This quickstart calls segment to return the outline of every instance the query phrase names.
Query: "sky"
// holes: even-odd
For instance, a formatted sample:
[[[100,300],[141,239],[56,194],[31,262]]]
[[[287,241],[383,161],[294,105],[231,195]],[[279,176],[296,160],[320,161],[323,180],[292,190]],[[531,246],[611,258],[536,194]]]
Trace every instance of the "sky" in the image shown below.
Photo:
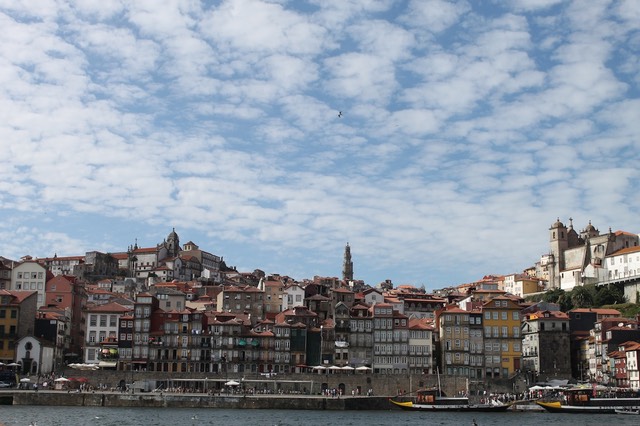
[[[341,277],[345,244],[351,247],[355,277],[373,286],[385,280],[433,289],[475,281],[485,275],[520,273],[549,252],[549,228],[557,218],[581,231],[590,221],[601,231],[640,232],[637,196],[640,188],[640,1],[479,0],[475,1],[410,0],[208,1],[105,0],[20,2],[0,0],[0,255],[9,258],[83,255],[86,251],[121,252],[136,242],[141,247],[155,247],[175,228],[181,243],[191,241],[242,271],[264,270],[301,280],[315,276]]]

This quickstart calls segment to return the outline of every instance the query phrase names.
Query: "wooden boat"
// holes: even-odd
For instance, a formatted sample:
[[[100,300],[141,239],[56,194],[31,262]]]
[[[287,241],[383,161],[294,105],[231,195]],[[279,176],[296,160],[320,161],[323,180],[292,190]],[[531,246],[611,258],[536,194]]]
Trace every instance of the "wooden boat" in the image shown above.
[[[444,396],[437,388],[418,390],[416,396],[407,400],[402,400],[390,399],[390,402],[395,406],[404,410],[415,411],[462,411],[485,412],[498,412],[505,411],[512,405],[498,402],[475,404],[471,403],[467,397],[450,397]]]
[[[598,387],[591,387],[593,388],[581,387],[563,390],[564,396],[562,400],[548,401],[537,401],[535,402],[549,412],[560,413],[610,414],[614,414],[620,411],[636,411],[640,410],[640,398],[636,392],[635,394],[628,389],[622,389]]]

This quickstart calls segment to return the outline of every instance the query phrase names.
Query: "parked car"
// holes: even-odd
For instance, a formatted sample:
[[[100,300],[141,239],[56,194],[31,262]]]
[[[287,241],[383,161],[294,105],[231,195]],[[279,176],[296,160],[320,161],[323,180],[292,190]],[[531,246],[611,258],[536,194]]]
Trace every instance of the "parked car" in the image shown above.
[[[0,382],[0,388],[9,388],[13,386],[13,384],[9,382],[1,381]]]

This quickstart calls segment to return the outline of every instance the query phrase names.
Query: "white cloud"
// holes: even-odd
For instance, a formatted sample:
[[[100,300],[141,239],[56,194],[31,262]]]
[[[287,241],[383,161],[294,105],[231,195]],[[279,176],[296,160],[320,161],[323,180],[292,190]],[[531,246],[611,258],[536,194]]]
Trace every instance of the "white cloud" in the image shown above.
[[[155,1],[61,4],[43,1],[38,9],[13,2],[0,2],[0,22],[5,34],[0,49],[0,149],[4,154],[0,178],[0,255],[11,257],[81,254],[84,249],[124,250],[137,237],[152,247],[175,225],[182,236],[236,264],[307,278],[316,275],[339,275],[344,244],[350,241],[359,275],[371,284],[381,281],[424,283],[429,287],[453,284],[490,273],[510,273],[531,265],[547,249],[547,229],[557,216],[601,220],[598,227],[635,227],[638,209],[627,201],[638,185],[637,158],[640,124],[637,90],[640,68],[636,58],[638,8],[634,2],[593,2],[586,8],[579,2],[521,1],[508,4],[434,1],[396,2],[390,1],[297,2],[242,0],[217,2],[171,1],[158,8]],[[496,248],[489,257],[485,247]]]

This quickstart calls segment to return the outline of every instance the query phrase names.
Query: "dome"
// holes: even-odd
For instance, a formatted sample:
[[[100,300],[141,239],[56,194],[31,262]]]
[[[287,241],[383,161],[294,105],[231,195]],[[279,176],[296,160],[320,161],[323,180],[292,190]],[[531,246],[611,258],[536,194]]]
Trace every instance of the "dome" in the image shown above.
[[[178,238],[178,236],[176,232],[175,233],[175,228],[173,228],[171,233],[169,234],[167,239],[170,240],[174,240]]]
[[[558,218],[556,222],[553,225],[552,223],[551,229],[562,228],[564,228],[564,224]]]

